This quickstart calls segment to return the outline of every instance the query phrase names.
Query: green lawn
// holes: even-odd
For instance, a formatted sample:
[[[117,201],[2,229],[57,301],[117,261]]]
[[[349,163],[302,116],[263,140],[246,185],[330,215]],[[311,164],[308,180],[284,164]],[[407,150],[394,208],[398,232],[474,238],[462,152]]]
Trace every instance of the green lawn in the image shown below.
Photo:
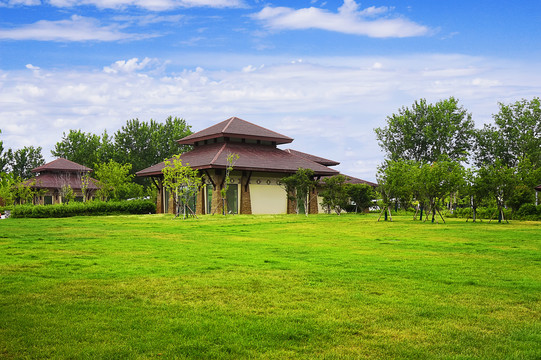
[[[423,223],[399,216],[392,222],[376,222],[375,215],[318,216],[210,216],[183,221],[164,215],[83,217],[64,219],[10,219],[0,221],[0,358],[115,359],[151,358],[230,359],[255,358],[345,359],[356,358],[379,359],[400,358],[423,359],[541,359],[541,223],[513,221],[509,224],[467,223],[462,219],[449,219],[446,224]]]

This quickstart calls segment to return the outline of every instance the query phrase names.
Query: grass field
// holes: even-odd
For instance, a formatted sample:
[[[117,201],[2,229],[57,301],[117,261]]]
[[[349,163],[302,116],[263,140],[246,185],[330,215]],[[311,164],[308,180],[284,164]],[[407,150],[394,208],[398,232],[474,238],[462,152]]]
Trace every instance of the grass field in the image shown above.
[[[163,215],[137,216],[83,217],[64,219],[11,219],[0,221],[0,358],[115,359],[177,358],[200,359],[286,358],[313,359],[379,359],[400,358],[423,359],[541,359],[541,222],[467,223],[462,219],[449,219],[446,224],[421,223],[397,216],[394,222],[376,222],[374,215],[318,216],[210,216],[182,221]]]

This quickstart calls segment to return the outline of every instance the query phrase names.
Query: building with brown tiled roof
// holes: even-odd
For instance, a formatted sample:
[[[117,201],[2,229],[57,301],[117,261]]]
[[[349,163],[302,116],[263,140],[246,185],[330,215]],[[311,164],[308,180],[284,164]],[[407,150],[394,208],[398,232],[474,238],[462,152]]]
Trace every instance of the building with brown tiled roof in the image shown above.
[[[90,178],[85,194],[83,194],[83,176],[88,175],[92,169],[63,158],[58,159],[33,169],[32,172],[37,174],[34,178],[25,181],[25,183],[30,185],[35,188],[44,190],[44,194],[35,199],[35,204],[55,204],[63,202],[61,189],[65,186],[70,186],[74,193],[76,201],[82,201],[84,197],[91,199],[93,195],[98,188],[96,184],[97,180]]]
[[[194,149],[181,155],[182,163],[198,170],[203,176],[204,184],[197,197],[196,210],[198,214],[220,213],[222,209],[222,198],[220,190],[224,187],[225,171],[228,165],[227,158],[229,154],[239,154],[230,178],[227,197],[229,212],[245,214],[268,214],[291,213],[294,208],[280,183],[280,179],[295,173],[299,168],[312,169],[316,178],[335,175],[339,172],[329,167],[340,164],[338,162],[293,150],[280,150],[277,145],[291,143],[294,139],[235,117],[224,121],[179,140],[179,144],[192,145]],[[159,190],[157,212],[172,212],[173,206],[169,196],[162,186],[164,161],[138,172],[137,176],[151,177]],[[315,213],[321,211],[316,190],[309,197],[309,213]]]

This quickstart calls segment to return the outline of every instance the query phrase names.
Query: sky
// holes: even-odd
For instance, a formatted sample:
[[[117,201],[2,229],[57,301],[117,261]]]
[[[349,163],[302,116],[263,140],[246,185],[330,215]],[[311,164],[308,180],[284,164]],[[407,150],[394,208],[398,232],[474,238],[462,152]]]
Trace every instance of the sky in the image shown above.
[[[105,129],[111,135],[131,119],[164,121],[169,115],[184,118],[195,132],[233,116],[255,123],[296,139],[288,147],[341,162],[336,169],[347,175],[373,181],[384,156],[376,140],[374,128],[386,126],[386,118],[422,98],[433,103],[453,96],[470,113],[478,128],[490,122],[500,105],[541,96],[541,0],[503,1],[498,0],[454,1],[415,0],[345,1],[298,0],[294,1],[220,0],[0,0],[0,138],[6,150],[39,145],[47,162],[53,160],[51,149],[72,129],[101,135]]]

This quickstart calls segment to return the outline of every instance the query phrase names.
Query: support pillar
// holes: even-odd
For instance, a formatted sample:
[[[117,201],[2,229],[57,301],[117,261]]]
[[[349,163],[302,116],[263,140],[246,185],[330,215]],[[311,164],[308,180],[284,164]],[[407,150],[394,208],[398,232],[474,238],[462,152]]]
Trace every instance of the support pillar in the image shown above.
[[[246,177],[244,173],[243,174],[241,178],[241,182],[240,207],[240,214],[252,214],[251,203],[250,189],[249,182],[250,184],[251,173],[249,173]]]
[[[205,186],[203,185],[199,187],[199,190],[197,194],[196,203],[196,215],[204,215],[205,213]]]
[[[309,206],[308,213],[311,214],[317,214],[319,213],[318,202],[318,193],[315,187],[309,192],[309,196],[308,205]]]

